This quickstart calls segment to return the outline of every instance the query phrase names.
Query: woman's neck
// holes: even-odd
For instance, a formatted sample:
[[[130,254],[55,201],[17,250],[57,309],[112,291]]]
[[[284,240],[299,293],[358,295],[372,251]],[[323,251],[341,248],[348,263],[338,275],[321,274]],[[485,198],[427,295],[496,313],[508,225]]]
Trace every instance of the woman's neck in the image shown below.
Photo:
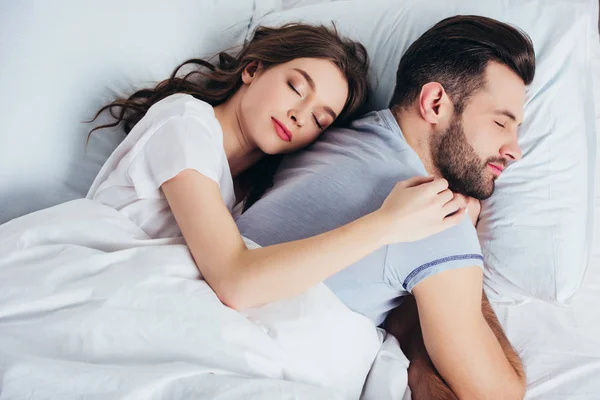
[[[242,122],[239,117],[240,115],[240,101],[242,88],[226,102],[214,107],[215,115],[222,128],[223,134],[223,142],[225,153],[227,157],[231,173],[234,178],[253,165],[264,156],[264,153],[244,135],[242,128]]]

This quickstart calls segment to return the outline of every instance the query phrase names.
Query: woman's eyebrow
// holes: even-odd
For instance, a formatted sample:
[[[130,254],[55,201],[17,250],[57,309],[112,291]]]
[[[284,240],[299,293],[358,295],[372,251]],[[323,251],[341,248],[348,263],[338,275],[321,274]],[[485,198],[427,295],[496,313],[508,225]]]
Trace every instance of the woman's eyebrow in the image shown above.
[[[295,71],[301,74],[305,79],[312,90],[315,91],[316,89],[315,83],[311,76],[305,71],[301,69],[297,68],[294,68],[294,72]],[[333,119],[337,119],[337,115],[330,107],[326,106],[325,105],[324,109]]]

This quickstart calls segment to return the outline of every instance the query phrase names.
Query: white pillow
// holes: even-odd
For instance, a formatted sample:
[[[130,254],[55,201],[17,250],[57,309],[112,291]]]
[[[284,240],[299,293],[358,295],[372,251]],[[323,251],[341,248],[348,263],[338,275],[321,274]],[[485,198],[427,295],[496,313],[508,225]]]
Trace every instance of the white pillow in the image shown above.
[[[123,136],[114,129],[101,131],[93,135],[86,154],[86,140],[90,125],[81,122],[91,118],[99,108],[115,98],[115,93],[131,94],[134,89],[154,84],[168,77],[176,66],[188,58],[211,56],[224,49],[243,42],[253,14],[253,1],[231,0],[224,2],[197,0],[154,1],[136,0],[123,1],[115,0],[92,1],[58,0],[0,1],[0,193],[0,223],[29,212],[85,195],[100,167]]]
[[[593,89],[595,97],[596,132],[600,134],[600,45],[594,45],[591,50],[591,64],[593,80]],[[592,7],[593,12],[590,14],[592,26],[597,23],[599,30],[591,32],[590,41],[593,43],[600,43],[600,0],[596,3],[592,0],[591,0],[594,4]],[[596,164],[595,181],[594,185],[596,190],[596,199],[600,194],[598,190],[600,187],[600,163],[596,158]],[[600,143],[597,139],[596,147],[597,155],[600,148]]]
[[[594,98],[591,88],[591,71],[589,65],[590,29],[597,30],[588,17],[596,0],[541,0],[490,2],[468,0],[388,1],[344,1],[318,4],[269,14],[253,23],[274,25],[297,20],[313,23],[327,23],[334,19],[340,32],[361,41],[367,47],[371,60],[371,80],[374,86],[374,95],[369,107],[376,109],[386,108],[395,86],[395,75],[400,58],[414,40],[441,19],[458,14],[471,14],[488,16],[520,27],[530,35],[534,43],[537,59],[536,78],[528,89],[525,118],[518,137],[525,157],[498,180],[496,194],[484,204],[478,229],[486,264],[485,281],[492,300],[515,301],[531,297],[566,304],[580,286],[590,249],[593,215],[593,181],[595,153]],[[270,0],[258,1],[257,9],[264,13],[276,8],[277,3]]]

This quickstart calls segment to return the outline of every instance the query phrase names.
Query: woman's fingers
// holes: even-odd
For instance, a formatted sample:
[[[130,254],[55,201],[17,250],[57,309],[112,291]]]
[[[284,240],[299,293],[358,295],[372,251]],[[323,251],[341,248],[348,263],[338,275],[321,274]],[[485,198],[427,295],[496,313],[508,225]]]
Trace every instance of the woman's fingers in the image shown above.
[[[444,218],[443,223],[445,228],[451,227],[456,225],[462,221],[466,214],[466,209],[464,208],[460,208],[453,214],[449,215]]]
[[[416,176],[400,182],[403,183],[405,187],[411,187],[418,186],[424,184],[433,182],[436,179],[432,176]]]
[[[466,207],[466,203],[463,197],[461,196],[453,196],[453,198],[446,202],[442,207],[442,213],[446,216]]]

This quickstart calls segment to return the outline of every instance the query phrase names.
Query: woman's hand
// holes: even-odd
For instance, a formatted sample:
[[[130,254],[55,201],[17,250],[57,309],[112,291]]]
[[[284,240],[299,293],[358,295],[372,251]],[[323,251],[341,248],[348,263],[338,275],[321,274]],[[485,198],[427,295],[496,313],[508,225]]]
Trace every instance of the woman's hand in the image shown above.
[[[475,227],[476,226],[477,226],[478,221],[481,210],[481,205],[480,201],[471,197],[466,197],[466,206],[467,212]]]
[[[474,226],[477,226],[478,221],[481,210],[481,206],[480,201],[474,198],[466,196],[459,194],[455,195],[461,197],[465,203],[465,207],[468,215],[472,222]]]
[[[378,211],[385,221],[389,221],[385,228],[389,230],[384,237],[387,243],[416,241],[437,233],[457,224],[465,217],[465,196],[458,196],[448,189],[448,183],[445,179],[429,177],[414,177],[397,184]]]

